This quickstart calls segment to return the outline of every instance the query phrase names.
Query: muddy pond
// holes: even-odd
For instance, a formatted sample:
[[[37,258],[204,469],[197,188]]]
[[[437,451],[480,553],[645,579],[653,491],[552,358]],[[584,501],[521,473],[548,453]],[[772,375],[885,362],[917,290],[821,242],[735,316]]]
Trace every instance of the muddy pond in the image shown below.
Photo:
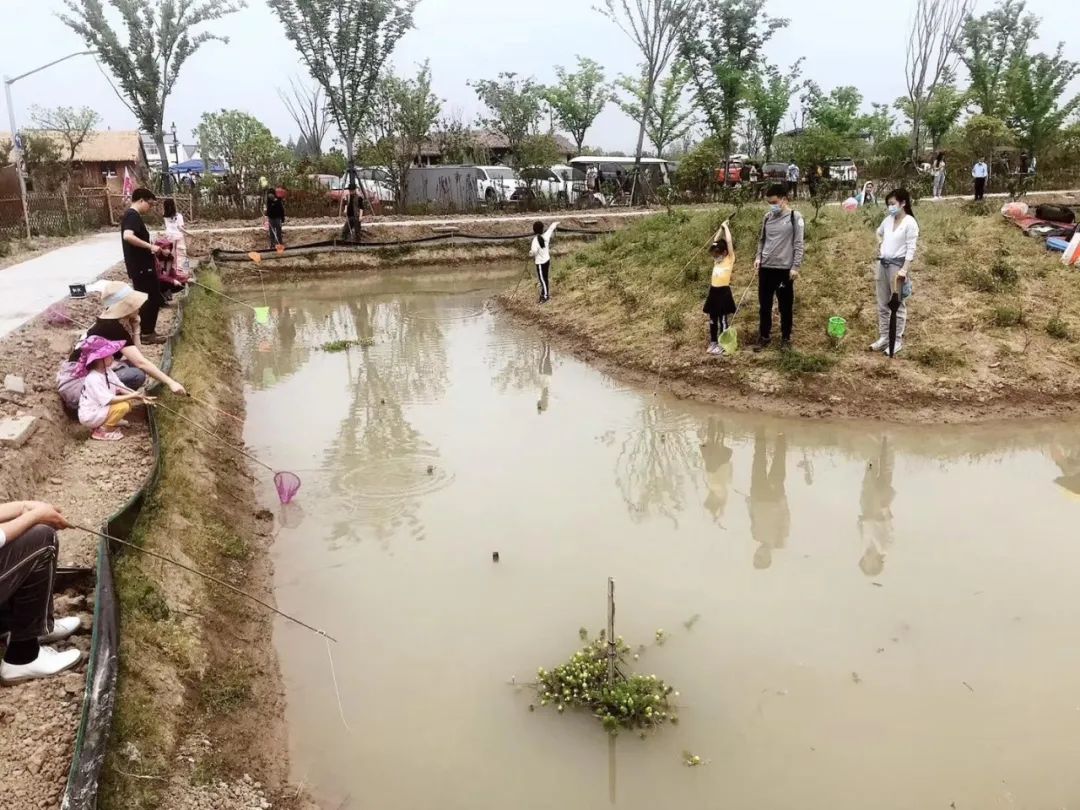
[[[493,312],[485,302],[517,281],[520,268],[342,277],[243,290],[240,297],[272,307],[270,325],[258,325],[247,310],[233,313],[248,389],[246,442],[261,459],[304,479],[295,504],[279,507],[271,483],[261,476],[261,499],[279,517],[275,555],[277,604],[336,635],[330,659],[325,641],[282,620],[275,631],[287,693],[293,778],[330,810],[704,808],[861,810],[865,808],[1059,808],[1080,806],[1080,497],[1080,425],[1038,423],[972,427],[905,427],[764,418],[681,401],[619,381],[557,350],[540,335]],[[634,666],[679,689],[680,721],[643,739],[623,732],[612,746],[594,717],[531,706],[536,668],[557,666],[579,647],[578,629],[603,627],[607,576],[617,580],[617,632],[632,645],[649,645]],[[338,339],[360,341],[345,352],[319,348]],[[684,765],[684,750],[702,757],[700,768]]]

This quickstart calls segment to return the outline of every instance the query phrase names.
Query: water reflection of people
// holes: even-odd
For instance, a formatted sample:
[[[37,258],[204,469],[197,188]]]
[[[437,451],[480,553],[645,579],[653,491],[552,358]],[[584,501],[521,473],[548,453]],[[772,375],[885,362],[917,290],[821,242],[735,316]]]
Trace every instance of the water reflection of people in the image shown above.
[[[1067,450],[1060,446],[1055,445],[1051,448],[1050,455],[1061,471],[1062,475],[1055,479],[1055,483],[1071,495],[1080,497],[1080,449]]]
[[[879,576],[883,570],[887,551],[893,540],[893,516],[891,508],[896,494],[893,485],[894,454],[889,444],[888,437],[882,437],[880,450],[876,460],[868,463],[863,481],[860,500],[859,533],[865,548],[859,563],[860,568],[867,577]]]
[[[778,434],[773,451],[771,466],[768,461],[768,447],[764,431],[760,429],[755,433],[754,452],[750,493],[748,501],[752,537],[759,545],[755,551],[753,561],[754,567],[760,570],[771,566],[773,550],[784,548],[790,531],[790,513],[785,488],[787,445],[784,433]]]
[[[724,423],[716,417],[710,417],[707,424],[701,450],[704,463],[708,494],[703,504],[721,527],[726,508],[732,477],[732,450],[727,446]]]
[[[541,381],[541,391],[540,398],[537,404],[537,410],[540,415],[549,409],[549,397],[550,381],[552,376],[551,353],[550,345],[548,341],[544,339],[538,367],[538,371]]]

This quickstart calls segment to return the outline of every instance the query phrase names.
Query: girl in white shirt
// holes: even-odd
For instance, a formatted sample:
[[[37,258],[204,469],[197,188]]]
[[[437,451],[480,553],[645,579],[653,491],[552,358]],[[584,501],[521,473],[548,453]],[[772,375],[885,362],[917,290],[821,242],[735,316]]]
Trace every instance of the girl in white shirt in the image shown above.
[[[189,270],[189,265],[187,254],[186,236],[188,235],[182,213],[178,210],[173,198],[166,198],[164,202],[164,221],[166,238],[173,242],[175,261],[177,269],[185,273]]]
[[[549,276],[550,268],[550,245],[555,231],[559,223],[555,221],[545,233],[543,223],[538,221],[533,224],[534,236],[529,254],[534,258],[540,290],[539,303],[546,303],[550,298]]]
[[[889,304],[894,292],[900,295],[900,306],[897,312],[897,329],[894,350],[897,354],[902,348],[907,316],[905,298],[905,285],[908,280],[908,272],[916,252],[919,235],[919,226],[913,214],[910,193],[904,189],[896,189],[887,196],[888,215],[877,231],[879,242],[879,261],[876,273],[876,295],[878,307],[879,339],[871,345],[870,350],[888,352],[890,314]]]

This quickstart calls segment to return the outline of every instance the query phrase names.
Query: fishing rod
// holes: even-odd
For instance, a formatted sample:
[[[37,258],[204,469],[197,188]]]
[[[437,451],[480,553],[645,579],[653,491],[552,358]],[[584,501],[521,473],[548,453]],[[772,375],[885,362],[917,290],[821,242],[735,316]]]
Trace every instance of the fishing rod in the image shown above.
[[[280,616],[337,644],[338,640],[324,631],[282,611],[267,602],[220,579],[166,556],[99,531],[75,524],[69,524],[70,528],[82,531],[135,550],[143,554],[160,560],[180,568],[223,587],[254,602]]]

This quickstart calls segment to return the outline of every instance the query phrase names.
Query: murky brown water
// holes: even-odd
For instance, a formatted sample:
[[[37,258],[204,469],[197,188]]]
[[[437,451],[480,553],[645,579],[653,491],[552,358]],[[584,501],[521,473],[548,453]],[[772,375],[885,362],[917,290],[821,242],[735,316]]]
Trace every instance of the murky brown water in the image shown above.
[[[1080,808],[1080,595],[1080,499],[1080,428],[1060,425],[936,429],[773,420],[675,401],[616,382],[484,309],[485,299],[516,276],[432,275],[326,280],[266,293],[275,313],[270,328],[236,315],[250,385],[247,438],[257,454],[277,468],[298,470],[305,483],[296,505],[282,514],[267,482],[264,495],[283,518],[276,553],[278,604],[339,637],[332,654],[342,690],[342,722],[324,641],[284,622],[276,628],[288,693],[294,777],[331,808],[504,810],[508,808],[851,808]],[[618,632],[635,645],[664,627],[670,640],[641,656],[640,669],[666,678],[681,691],[681,722],[648,738],[620,735],[611,758],[607,738],[592,717],[528,711],[532,693],[508,684],[565,659],[576,647],[579,626],[602,627],[606,576],[617,580]],[[327,340],[361,337],[375,344],[336,355],[315,349]],[[686,748],[709,763],[693,770],[681,763]]]

